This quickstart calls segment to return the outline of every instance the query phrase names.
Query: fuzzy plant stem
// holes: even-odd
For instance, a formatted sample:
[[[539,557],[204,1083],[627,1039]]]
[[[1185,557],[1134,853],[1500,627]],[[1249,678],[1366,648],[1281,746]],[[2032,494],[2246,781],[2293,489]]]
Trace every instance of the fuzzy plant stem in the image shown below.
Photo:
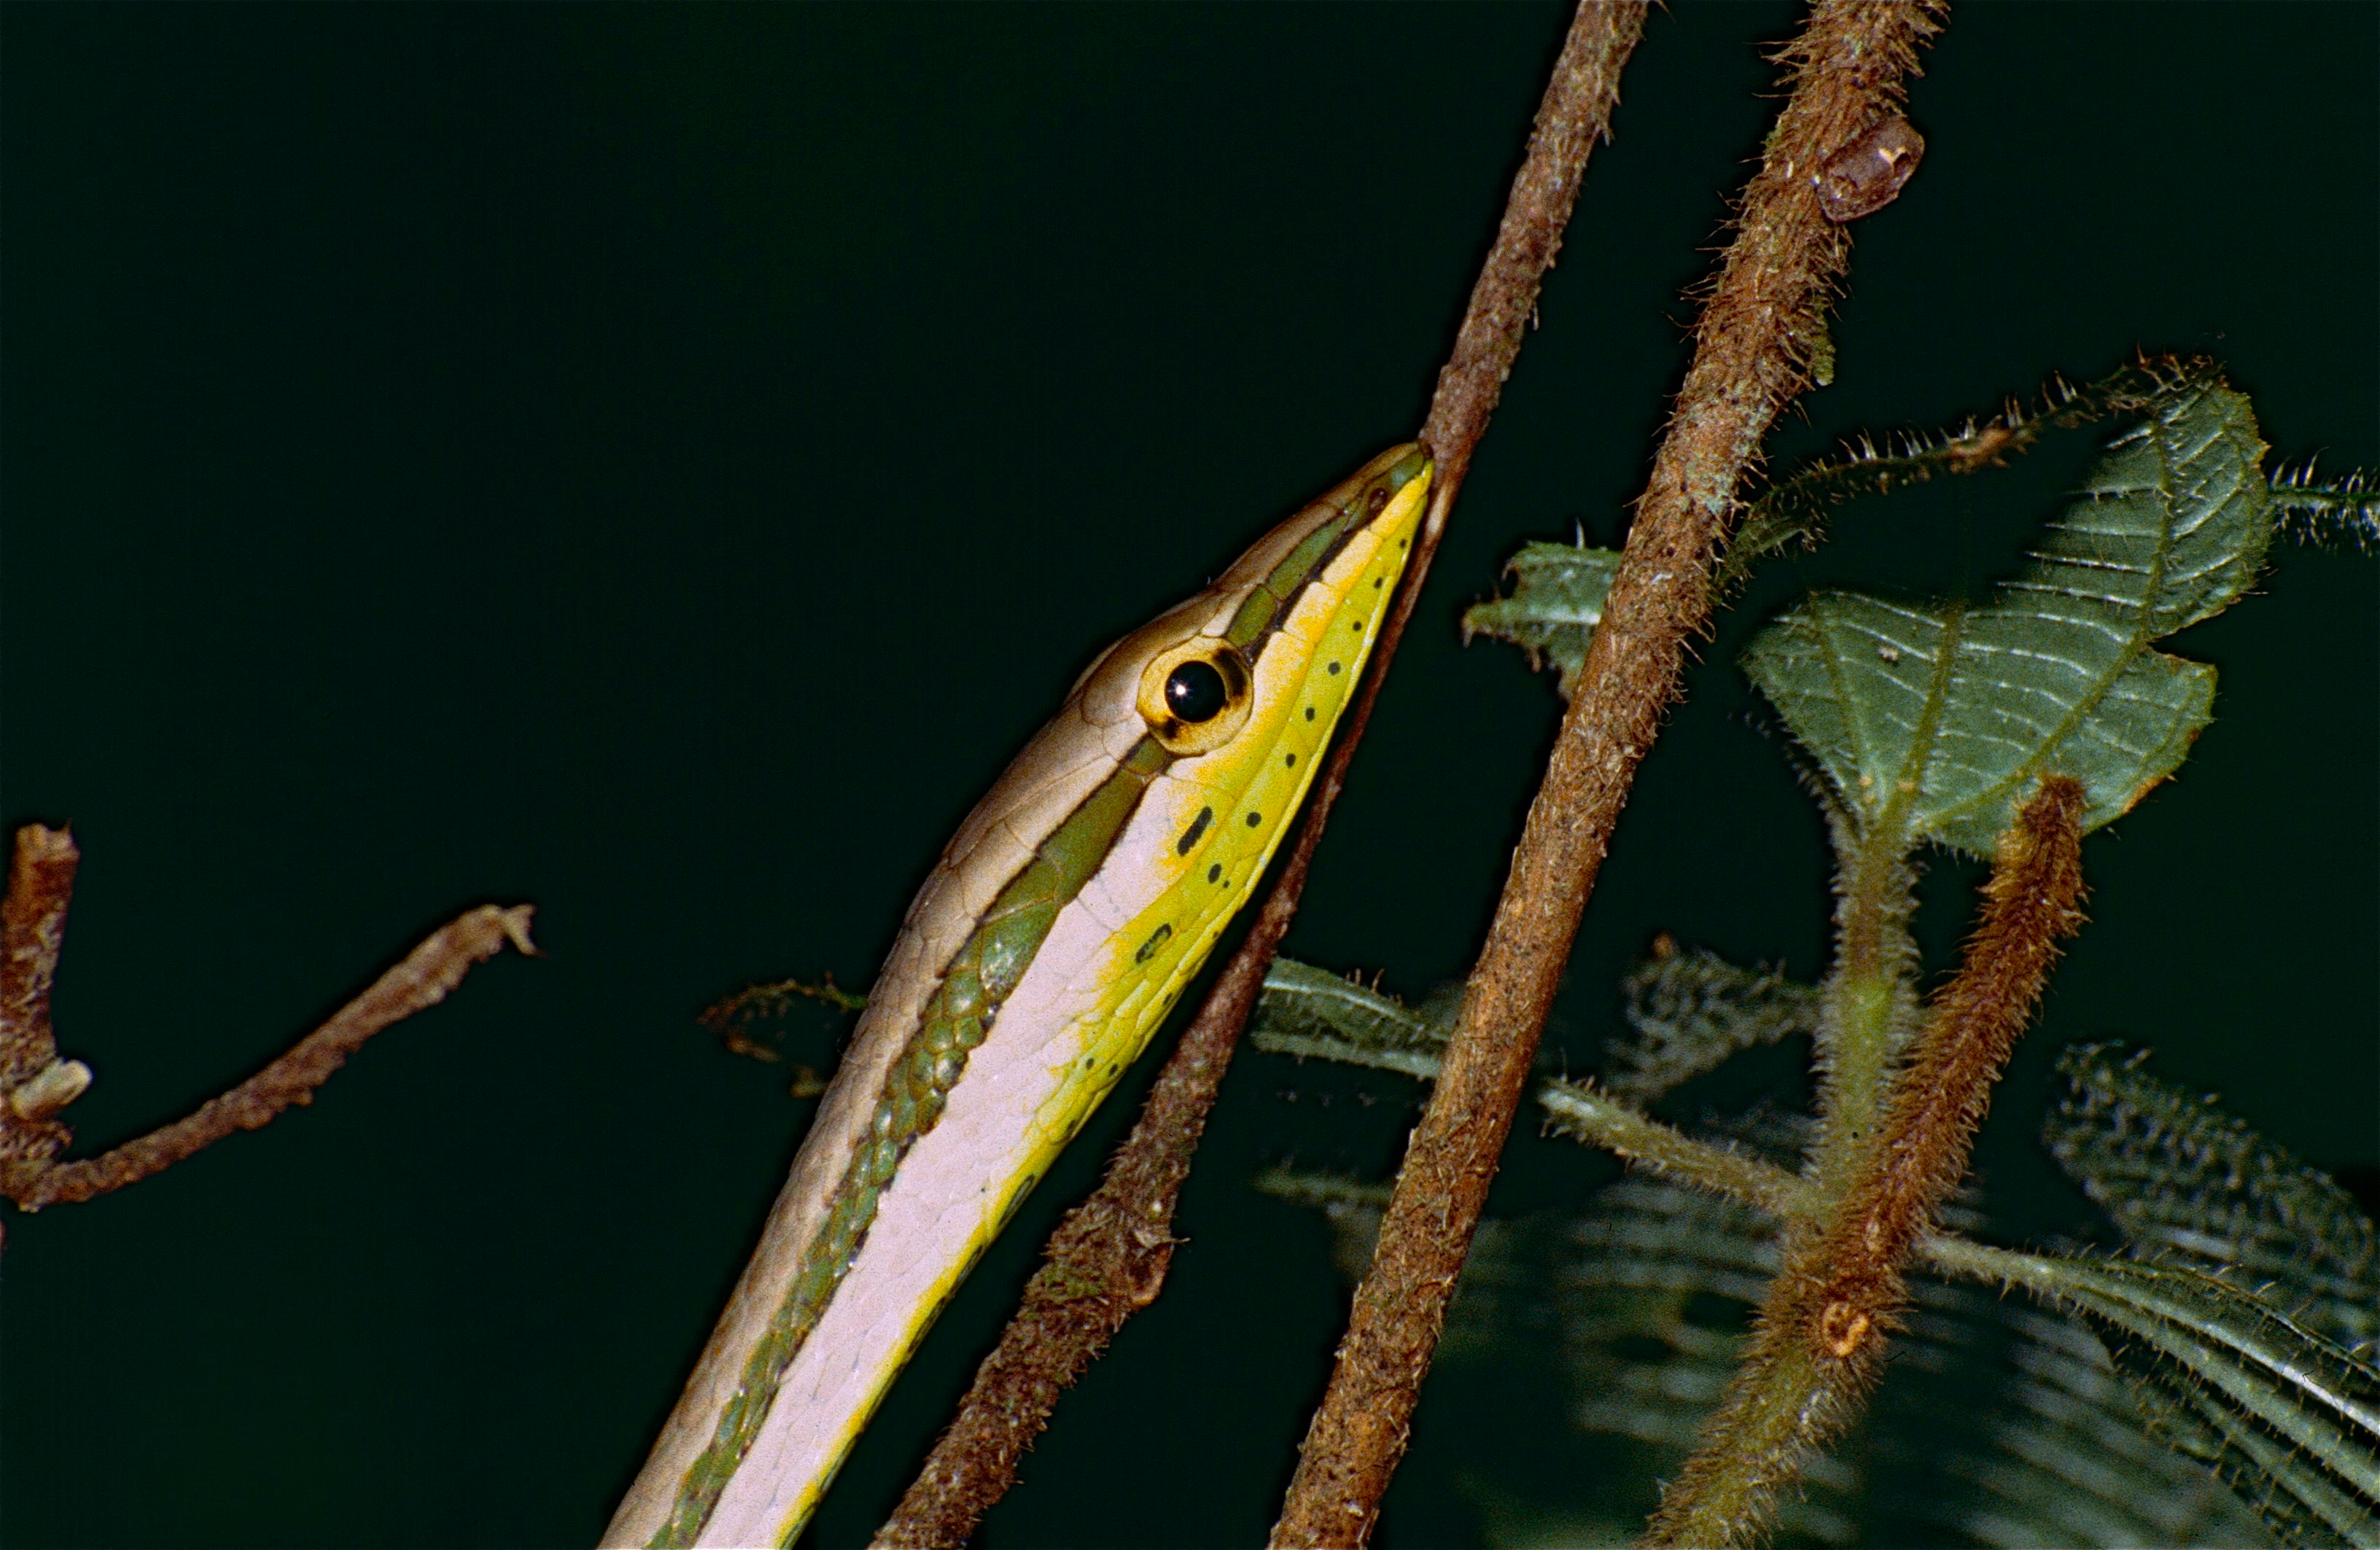
[[[1881,1125],[1889,1075],[1917,1026],[1920,1011],[1916,990],[1918,956],[1910,930],[1915,876],[1889,807],[1864,836],[1841,815],[1833,816],[1840,876],[1835,963],[1826,983],[1815,1051],[1822,1122],[1810,1169],[1821,1199],[1839,1202]]]
[[[1808,1210],[1810,1191],[1801,1179],[1756,1156],[1693,1138],[1586,1084],[1555,1080],[1543,1085],[1536,1096],[1555,1128],[1588,1144],[1613,1152],[1643,1171],[1722,1197],[1737,1200],[1780,1218]]]
[[[1934,1225],[1937,1213],[1965,1173],[1972,1143],[2010,1052],[2032,1015],[2060,942],[2082,924],[2079,842],[2086,798],[2079,781],[2054,775],[2045,780],[2000,842],[1974,934],[1958,973],[1940,995],[1898,1082],[1879,1133],[1852,1155],[1849,1186],[1789,1234],[1782,1266],[1759,1314],[1744,1362],[1680,1478],[1667,1492],[1647,1535],[1651,1545],[1698,1547],[1755,1543],[1770,1522],[1775,1494],[1855,1415],[1905,1299],[1904,1268]]]

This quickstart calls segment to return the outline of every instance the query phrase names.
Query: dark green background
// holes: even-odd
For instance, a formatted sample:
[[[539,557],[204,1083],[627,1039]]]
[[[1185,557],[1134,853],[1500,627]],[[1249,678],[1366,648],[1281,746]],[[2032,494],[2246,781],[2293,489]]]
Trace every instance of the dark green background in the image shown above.
[[[5,548],[0,818],[73,822],[86,854],[56,1006],[64,1046],[99,1072],[73,1117],[90,1151],[175,1117],[272,1056],[431,926],[474,902],[533,900],[546,959],[489,964],[445,1007],[376,1041],[314,1106],[115,1198],[8,1223],[0,1532],[11,1544],[565,1544],[597,1533],[708,1326],[807,1117],[772,1069],[725,1057],[691,1013],[745,980],[826,970],[864,984],[935,848],[1092,651],[1198,584],[1266,525],[1417,424],[1565,19],[1560,7],[917,9],[6,6],[0,14]],[[1957,12],[1912,98],[1929,153],[1900,202],[1860,226],[1834,385],[1777,439],[1790,458],[1858,428],[1933,424],[2148,345],[2224,357],[2281,454],[2375,465],[2376,10],[2368,6],[1975,6]],[[1771,111],[1757,45],[1790,30],[1789,7],[1687,5],[1656,18],[1329,846],[1292,950],[1415,990],[1462,969],[1482,927],[1555,711],[1509,649],[1457,647],[1452,620],[1524,537],[1617,537],[1682,366],[1689,285]],[[2119,1034],[2321,1164],[2376,1163],[2374,562],[2283,548],[2263,595],[2172,645],[2222,666],[2220,716],[2180,779],[2087,850],[2095,910],[1985,1136],[1995,1197],[2034,1229],[2080,1220],[2029,1141],[2057,1043]],[[1379,1169],[1411,1120],[1410,1091],[1251,1056],[1227,1087],[1168,1293],[1066,1406],[985,1536],[992,1545],[1253,1544],[1269,1521],[1344,1299],[1316,1222],[1245,1187],[1267,1161]],[[1821,829],[1730,663],[1746,628],[1814,580],[1975,587],[2006,566],[2088,441],[1990,481],[1849,512],[1833,548],[1770,574],[1723,627],[1640,784],[1588,920],[1555,1035],[1584,1065],[1612,1024],[1614,978],[1655,931],[1818,974],[1828,903]],[[1081,1189],[1130,1103],[1114,1105],[944,1321],[823,1514],[822,1543],[856,1543],[879,1519],[997,1323],[1049,1217]],[[1382,1542],[1459,1543],[1491,1417],[1428,1407]],[[1593,1165],[1524,1132],[1499,1195],[1514,1211],[1573,1199]],[[1924,927],[1938,954],[1960,931],[1972,869],[1937,866]]]

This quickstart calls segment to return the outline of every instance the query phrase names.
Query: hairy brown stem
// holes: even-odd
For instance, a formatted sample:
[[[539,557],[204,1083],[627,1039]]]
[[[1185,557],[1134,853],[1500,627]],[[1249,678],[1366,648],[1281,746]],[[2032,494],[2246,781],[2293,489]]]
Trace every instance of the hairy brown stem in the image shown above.
[[[1839,1360],[1874,1344],[1903,1296],[1900,1269],[1966,1171],[1973,1137],[2015,1042],[2028,1023],[2061,941],[2082,925],[2079,842],[2087,799],[2081,782],[2063,775],[2046,778],[2003,840],[1986,889],[1983,918],[1958,975],[1945,987],[1900,1078],[1884,1129],[1821,1252],[1828,1273],[1812,1295],[1807,1338]]]
[[[258,1129],[290,1106],[310,1103],[312,1093],[375,1033],[444,999],[474,965],[494,955],[508,942],[524,953],[535,952],[528,935],[531,906],[491,907],[474,909],[435,932],[333,1018],[253,1077],[209,1102],[188,1117],[93,1158],[28,1169],[25,1176],[0,1180],[12,1198],[24,1209],[87,1200],[153,1174],[239,1129]]]
[[[1314,852],[1364,732],[1384,673],[1410,619],[1451,507],[1532,316],[1543,271],[1552,263],[1591,145],[1606,138],[1620,72],[1641,30],[1645,6],[1583,3],[1550,85],[1505,216],[1439,381],[1422,436],[1437,460],[1430,509],[1364,685],[1313,794],[1305,819],[1278,882],[1152,1088],[1143,1112],[1097,1191],[1061,1223],[996,1350],[981,1365],[958,1414],[875,1541],[882,1546],[962,1545],[984,1512],[1012,1486],[1023,1450],[1044,1427],[1061,1392],[1078,1379],[1132,1314],[1156,1298],[1171,1261],[1172,1214],[1209,1109],[1277,948],[1294,915]]]
[[[2046,779],[2001,841],[1979,921],[1958,974],[1941,992],[1897,1083],[1880,1136],[1862,1155],[1841,1204],[1814,1229],[1791,1235],[1736,1380],[1650,1527],[1649,1544],[1694,1547],[1747,1543],[1765,1530],[1776,1491],[1796,1475],[1804,1459],[1847,1426],[1877,1370],[1885,1338],[1906,1299],[1904,1271],[1966,1171],[1973,1138],[2013,1045],[2030,1020],[2061,941],[2082,925],[2081,821],[2088,803],[2079,781],[2055,775]]]
[[[1824,218],[1811,176],[1838,149],[1896,110],[1938,7],[1827,0],[1786,53],[1793,88],[1742,205],[1737,231],[1697,325],[1696,349],[1539,791],[1428,1105],[1412,1140],[1323,1404],[1314,1418],[1272,1544],[1282,1546],[1363,1544],[1408,1438],[1410,1419],[1587,897],[1629,789],[1675,691],[1687,641],[1706,623],[1711,567],[1766,429],[1806,378],[1801,341],[1816,336],[1820,309],[1849,258],[1848,231]]]

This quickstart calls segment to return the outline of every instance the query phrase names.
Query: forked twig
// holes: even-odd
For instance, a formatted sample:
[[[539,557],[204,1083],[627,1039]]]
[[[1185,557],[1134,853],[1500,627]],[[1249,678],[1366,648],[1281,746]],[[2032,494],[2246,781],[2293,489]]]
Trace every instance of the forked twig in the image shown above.
[[[0,1078],[8,1100],[0,1112],[0,1189],[25,1210],[90,1199],[150,1176],[240,1129],[257,1130],[290,1106],[302,1104],[374,1034],[443,999],[473,967],[510,945],[531,956],[531,905],[478,907],[438,929],[322,1026],[255,1075],[182,1119],[93,1158],[58,1164],[53,1159],[71,1142],[72,1131],[52,1117],[88,1085],[91,1072],[79,1061],[57,1061],[49,1002],[78,854],[70,835],[32,824],[18,831],[6,901],[0,908]]]

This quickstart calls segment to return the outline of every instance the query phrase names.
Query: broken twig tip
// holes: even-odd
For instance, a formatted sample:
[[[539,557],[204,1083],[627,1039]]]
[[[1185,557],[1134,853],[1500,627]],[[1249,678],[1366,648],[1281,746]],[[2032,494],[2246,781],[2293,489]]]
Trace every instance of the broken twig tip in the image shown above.
[[[536,906],[528,904],[519,904],[506,908],[487,906],[515,950],[527,958],[545,956],[531,939],[530,930]]]
[[[81,1060],[55,1060],[30,1079],[9,1091],[6,1096],[7,1108],[19,1120],[40,1121],[51,1119],[88,1090],[94,1076],[91,1068]]]

